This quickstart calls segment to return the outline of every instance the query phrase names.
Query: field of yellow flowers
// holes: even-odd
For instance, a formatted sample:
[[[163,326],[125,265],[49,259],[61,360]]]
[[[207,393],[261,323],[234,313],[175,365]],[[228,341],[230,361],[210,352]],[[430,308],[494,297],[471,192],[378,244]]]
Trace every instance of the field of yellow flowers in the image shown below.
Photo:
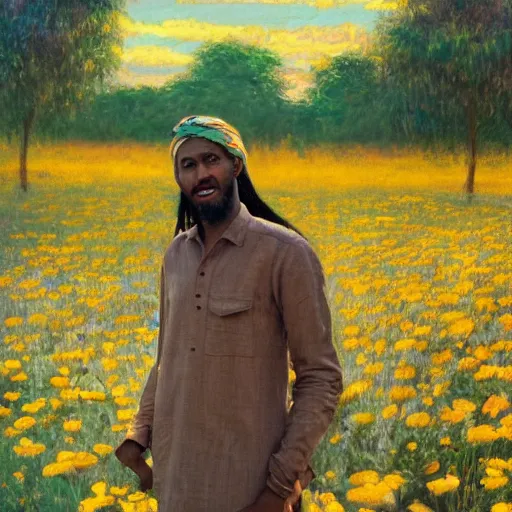
[[[464,161],[446,156],[435,159],[416,153],[384,153],[354,148],[334,153],[312,151],[302,159],[284,149],[274,153],[263,149],[250,154],[249,171],[263,199],[304,232],[321,258],[326,273],[336,346],[343,369],[345,386],[335,419],[312,460],[317,477],[304,494],[304,512],[428,511],[512,512],[512,176],[508,159],[495,156],[482,163],[477,172],[477,190],[483,192],[469,205],[460,193],[464,178]],[[78,144],[42,146],[30,150],[29,193],[18,190],[15,149],[3,147],[0,153],[0,432],[0,510],[5,511],[156,511],[157,504],[153,492],[139,493],[137,478],[114,458],[113,450],[131,424],[155,352],[158,329],[158,281],[161,258],[174,233],[177,190],[164,146]]]

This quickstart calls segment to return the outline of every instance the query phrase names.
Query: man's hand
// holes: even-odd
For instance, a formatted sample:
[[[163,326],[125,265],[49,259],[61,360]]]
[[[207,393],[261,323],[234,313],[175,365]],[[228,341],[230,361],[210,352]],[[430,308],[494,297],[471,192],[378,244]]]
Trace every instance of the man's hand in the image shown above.
[[[298,479],[295,483],[293,493],[285,500],[273,492],[270,488],[266,487],[265,489],[255,502],[249,506],[239,511],[240,512],[293,512],[293,507],[299,500],[302,490]]]
[[[286,499],[284,506],[284,512],[294,512],[294,507],[299,500],[302,493],[302,488],[299,480],[295,480],[294,487],[292,494]]]
[[[140,490],[145,492],[153,487],[153,475],[151,467],[146,462],[142,455],[145,450],[141,445],[131,440],[125,440],[115,451],[115,455],[121,463],[129,468],[137,474],[140,480]]]

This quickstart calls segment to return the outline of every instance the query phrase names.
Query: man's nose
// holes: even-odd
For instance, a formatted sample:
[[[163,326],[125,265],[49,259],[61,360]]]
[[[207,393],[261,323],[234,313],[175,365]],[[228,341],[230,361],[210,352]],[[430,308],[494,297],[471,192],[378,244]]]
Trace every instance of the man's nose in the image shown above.
[[[197,177],[198,181],[200,181],[210,175],[210,171],[208,167],[208,166],[203,163],[199,163],[197,167]]]

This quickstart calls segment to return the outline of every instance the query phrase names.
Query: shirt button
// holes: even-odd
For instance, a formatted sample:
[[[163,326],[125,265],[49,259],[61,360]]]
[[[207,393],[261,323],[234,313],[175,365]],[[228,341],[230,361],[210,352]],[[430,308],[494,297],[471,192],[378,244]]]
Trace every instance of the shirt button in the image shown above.
[[[199,310],[202,308],[200,307],[202,306],[198,305],[195,307]]]
[[[201,294],[195,294],[196,299],[197,298],[200,298],[201,296]]]
[[[195,347],[191,347],[190,350],[191,351],[195,351],[196,350]]]
[[[201,273],[200,271],[200,276],[204,276],[205,274],[205,273],[203,270]]]

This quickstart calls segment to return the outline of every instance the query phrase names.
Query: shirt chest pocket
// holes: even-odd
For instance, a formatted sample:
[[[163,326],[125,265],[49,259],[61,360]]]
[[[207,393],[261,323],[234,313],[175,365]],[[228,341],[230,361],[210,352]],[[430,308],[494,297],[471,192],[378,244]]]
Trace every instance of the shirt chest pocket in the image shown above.
[[[254,357],[253,320],[253,299],[249,297],[210,296],[208,302],[208,315],[206,328],[205,353],[209,355],[220,356],[231,356]]]

